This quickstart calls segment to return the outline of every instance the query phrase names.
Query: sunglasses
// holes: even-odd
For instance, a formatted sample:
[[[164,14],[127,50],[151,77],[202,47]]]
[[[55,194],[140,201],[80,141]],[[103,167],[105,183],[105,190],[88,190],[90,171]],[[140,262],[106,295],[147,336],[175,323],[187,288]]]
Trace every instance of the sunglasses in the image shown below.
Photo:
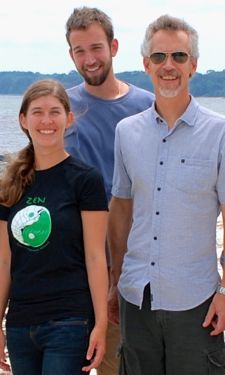
[[[153,64],[160,64],[166,61],[167,57],[170,56],[171,56],[174,62],[180,64],[184,64],[188,59],[191,55],[187,54],[189,53],[177,51],[178,52],[158,52],[152,53],[149,57]]]

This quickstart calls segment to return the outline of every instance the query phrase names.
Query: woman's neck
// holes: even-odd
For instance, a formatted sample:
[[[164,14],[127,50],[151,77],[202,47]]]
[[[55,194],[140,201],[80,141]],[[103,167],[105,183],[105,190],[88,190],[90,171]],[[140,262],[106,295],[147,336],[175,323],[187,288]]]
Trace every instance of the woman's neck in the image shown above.
[[[42,154],[44,153],[41,153],[35,154],[35,170],[42,170],[50,168],[58,164],[67,158],[70,155],[64,150],[57,150],[54,152]]]

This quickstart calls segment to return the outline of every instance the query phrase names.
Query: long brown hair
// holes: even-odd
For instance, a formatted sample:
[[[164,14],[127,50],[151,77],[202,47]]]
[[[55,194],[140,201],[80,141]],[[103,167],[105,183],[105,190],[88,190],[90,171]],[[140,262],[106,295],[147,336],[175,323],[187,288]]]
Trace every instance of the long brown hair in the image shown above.
[[[22,127],[21,122],[20,123],[21,128],[28,138],[29,142],[27,146],[21,150],[14,156],[12,156],[6,166],[3,174],[0,179],[0,203],[9,207],[18,202],[22,196],[27,186],[31,184],[34,178],[34,149],[32,141],[28,131]],[[65,109],[66,113],[70,113],[70,104],[68,96],[62,84],[55,80],[49,79],[37,81],[28,88],[23,97],[23,98],[19,113],[19,119],[22,113],[25,117],[32,101],[43,96],[51,95],[58,99]]]

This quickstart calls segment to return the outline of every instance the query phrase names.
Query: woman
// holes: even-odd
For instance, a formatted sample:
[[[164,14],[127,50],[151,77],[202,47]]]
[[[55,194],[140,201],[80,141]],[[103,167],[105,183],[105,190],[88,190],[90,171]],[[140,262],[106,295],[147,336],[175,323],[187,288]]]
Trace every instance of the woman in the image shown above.
[[[19,115],[20,126],[29,139],[29,145],[19,152],[16,158],[8,167],[0,182],[0,309],[2,321],[9,301],[6,319],[6,335],[10,361],[14,375],[30,374],[35,375],[79,375],[99,366],[105,350],[105,335],[107,323],[107,296],[108,284],[105,254],[105,238],[107,218],[107,202],[102,178],[95,169],[68,155],[64,148],[64,131],[73,123],[73,117],[66,92],[62,85],[52,80],[42,80],[30,86],[24,96]],[[4,350],[5,344],[4,332],[0,330],[0,367],[6,369]]]

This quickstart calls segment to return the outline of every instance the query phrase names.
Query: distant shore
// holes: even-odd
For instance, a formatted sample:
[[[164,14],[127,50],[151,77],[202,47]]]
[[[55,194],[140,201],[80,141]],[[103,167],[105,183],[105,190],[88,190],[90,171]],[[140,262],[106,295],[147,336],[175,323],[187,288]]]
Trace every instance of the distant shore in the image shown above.
[[[73,70],[67,74],[64,73],[60,74],[55,73],[53,74],[45,74],[37,72],[7,71],[0,72],[0,95],[23,95],[28,86],[34,82],[41,79],[52,78],[61,82],[66,89],[77,85],[84,81],[83,79],[77,71]],[[194,75],[190,82],[190,92],[196,97],[225,97],[225,88],[224,84],[225,76],[225,70],[220,71],[208,70],[205,74],[197,73]],[[135,85],[149,91],[153,91],[153,85],[147,74],[142,70],[138,71],[128,71],[116,73],[118,79]]]

